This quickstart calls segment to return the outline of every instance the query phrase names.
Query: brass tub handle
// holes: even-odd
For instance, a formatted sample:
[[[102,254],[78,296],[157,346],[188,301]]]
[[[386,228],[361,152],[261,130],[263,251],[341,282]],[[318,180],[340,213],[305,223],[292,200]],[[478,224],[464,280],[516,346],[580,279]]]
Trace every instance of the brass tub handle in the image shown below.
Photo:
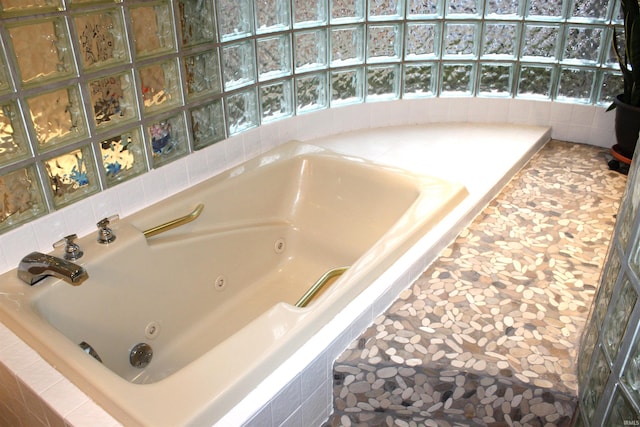
[[[145,238],[149,238],[156,235],[170,230],[193,221],[199,217],[204,208],[204,204],[199,204],[193,211],[186,215],[182,217],[178,218],[148,229],[143,232]]]
[[[349,267],[347,266],[345,267],[340,267],[334,268],[328,271],[321,276],[305,293],[298,301],[295,305],[297,307],[305,307],[314,297],[326,284],[329,280],[333,278],[341,275],[346,272]]]

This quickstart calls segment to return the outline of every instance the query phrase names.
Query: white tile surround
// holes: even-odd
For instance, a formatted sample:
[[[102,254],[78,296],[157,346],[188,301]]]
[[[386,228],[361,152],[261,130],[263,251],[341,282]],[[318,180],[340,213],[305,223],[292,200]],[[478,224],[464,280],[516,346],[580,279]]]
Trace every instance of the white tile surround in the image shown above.
[[[478,98],[436,98],[355,105],[300,116],[260,127],[224,141],[0,236],[0,273],[15,268],[24,254],[36,250],[48,252],[53,242],[70,233],[81,235],[93,233],[98,219],[117,213],[123,217],[291,139],[307,141],[345,132],[389,126],[455,122],[454,126],[435,126],[430,141],[405,140],[395,141],[381,131],[379,140],[369,135],[365,144],[356,137],[345,143],[327,137],[318,143],[337,150],[408,168],[427,168],[432,175],[461,180],[468,186],[471,195],[456,213],[439,225],[439,237],[426,237],[385,273],[365,292],[218,423],[222,426],[254,425],[267,426],[318,426],[328,417],[331,403],[331,366],[334,359],[406,287],[425,269],[429,261],[425,253],[432,257],[454,237],[456,229],[460,229],[504,183],[504,177],[517,168],[532,148],[531,129],[506,128],[514,137],[508,141],[507,154],[498,153],[506,146],[492,145],[491,135],[475,131],[470,142],[447,136],[470,134],[460,122],[550,126],[552,138],[607,147],[613,145],[613,113],[606,113],[602,107],[529,100]],[[48,364],[4,326],[0,323],[0,427],[7,425],[50,426],[115,426],[121,425]],[[482,172],[484,180],[473,179],[466,182],[458,176],[463,172]],[[486,165],[481,170],[476,167],[480,158]],[[397,150],[402,143],[411,149]],[[523,136],[523,143],[517,142],[518,136]]]

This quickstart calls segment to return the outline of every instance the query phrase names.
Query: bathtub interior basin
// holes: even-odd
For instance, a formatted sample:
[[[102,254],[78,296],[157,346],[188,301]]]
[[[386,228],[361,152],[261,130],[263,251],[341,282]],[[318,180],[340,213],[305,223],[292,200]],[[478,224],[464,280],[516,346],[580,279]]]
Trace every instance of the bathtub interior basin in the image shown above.
[[[0,319],[58,369],[124,423],[134,425],[184,425],[213,422],[300,345],[334,315],[467,195],[463,186],[333,153],[315,146],[292,142],[115,223],[116,241],[107,245],[97,244],[94,234],[78,239],[86,255],[78,261],[90,275],[79,287],[49,277],[31,288],[18,280],[14,270],[0,276]],[[341,266],[351,266],[304,309],[293,305],[325,271]],[[195,221],[147,239],[142,231],[188,213],[201,202],[205,208]],[[60,249],[51,254],[61,256]]]

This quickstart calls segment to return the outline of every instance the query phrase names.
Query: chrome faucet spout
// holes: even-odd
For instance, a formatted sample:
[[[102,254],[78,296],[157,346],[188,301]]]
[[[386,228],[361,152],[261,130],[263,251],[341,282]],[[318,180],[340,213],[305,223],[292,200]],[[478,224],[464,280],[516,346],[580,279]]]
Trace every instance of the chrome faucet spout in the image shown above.
[[[53,256],[37,252],[32,252],[24,257],[20,262],[17,271],[18,277],[26,283],[32,286],[47,276],[53,276],[75,286],[79,285],[88,278],[88,273],[84,268],[72,262]]]

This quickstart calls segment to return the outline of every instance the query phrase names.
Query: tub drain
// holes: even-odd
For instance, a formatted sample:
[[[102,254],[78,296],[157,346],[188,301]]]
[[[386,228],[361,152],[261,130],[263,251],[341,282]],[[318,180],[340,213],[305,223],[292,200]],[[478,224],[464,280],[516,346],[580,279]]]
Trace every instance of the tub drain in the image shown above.
[[[103,362],[97,352],[93,349],[93,347],[84,341],[79,344],[79,345],[85,353],[86,353],[101,363]]]
[[[135,345],[130,352],[129,358],[131,366],[141,369],[146,367],[150,362],[153,356],[153,352],[152,347],[145,343],[140,343]]]

